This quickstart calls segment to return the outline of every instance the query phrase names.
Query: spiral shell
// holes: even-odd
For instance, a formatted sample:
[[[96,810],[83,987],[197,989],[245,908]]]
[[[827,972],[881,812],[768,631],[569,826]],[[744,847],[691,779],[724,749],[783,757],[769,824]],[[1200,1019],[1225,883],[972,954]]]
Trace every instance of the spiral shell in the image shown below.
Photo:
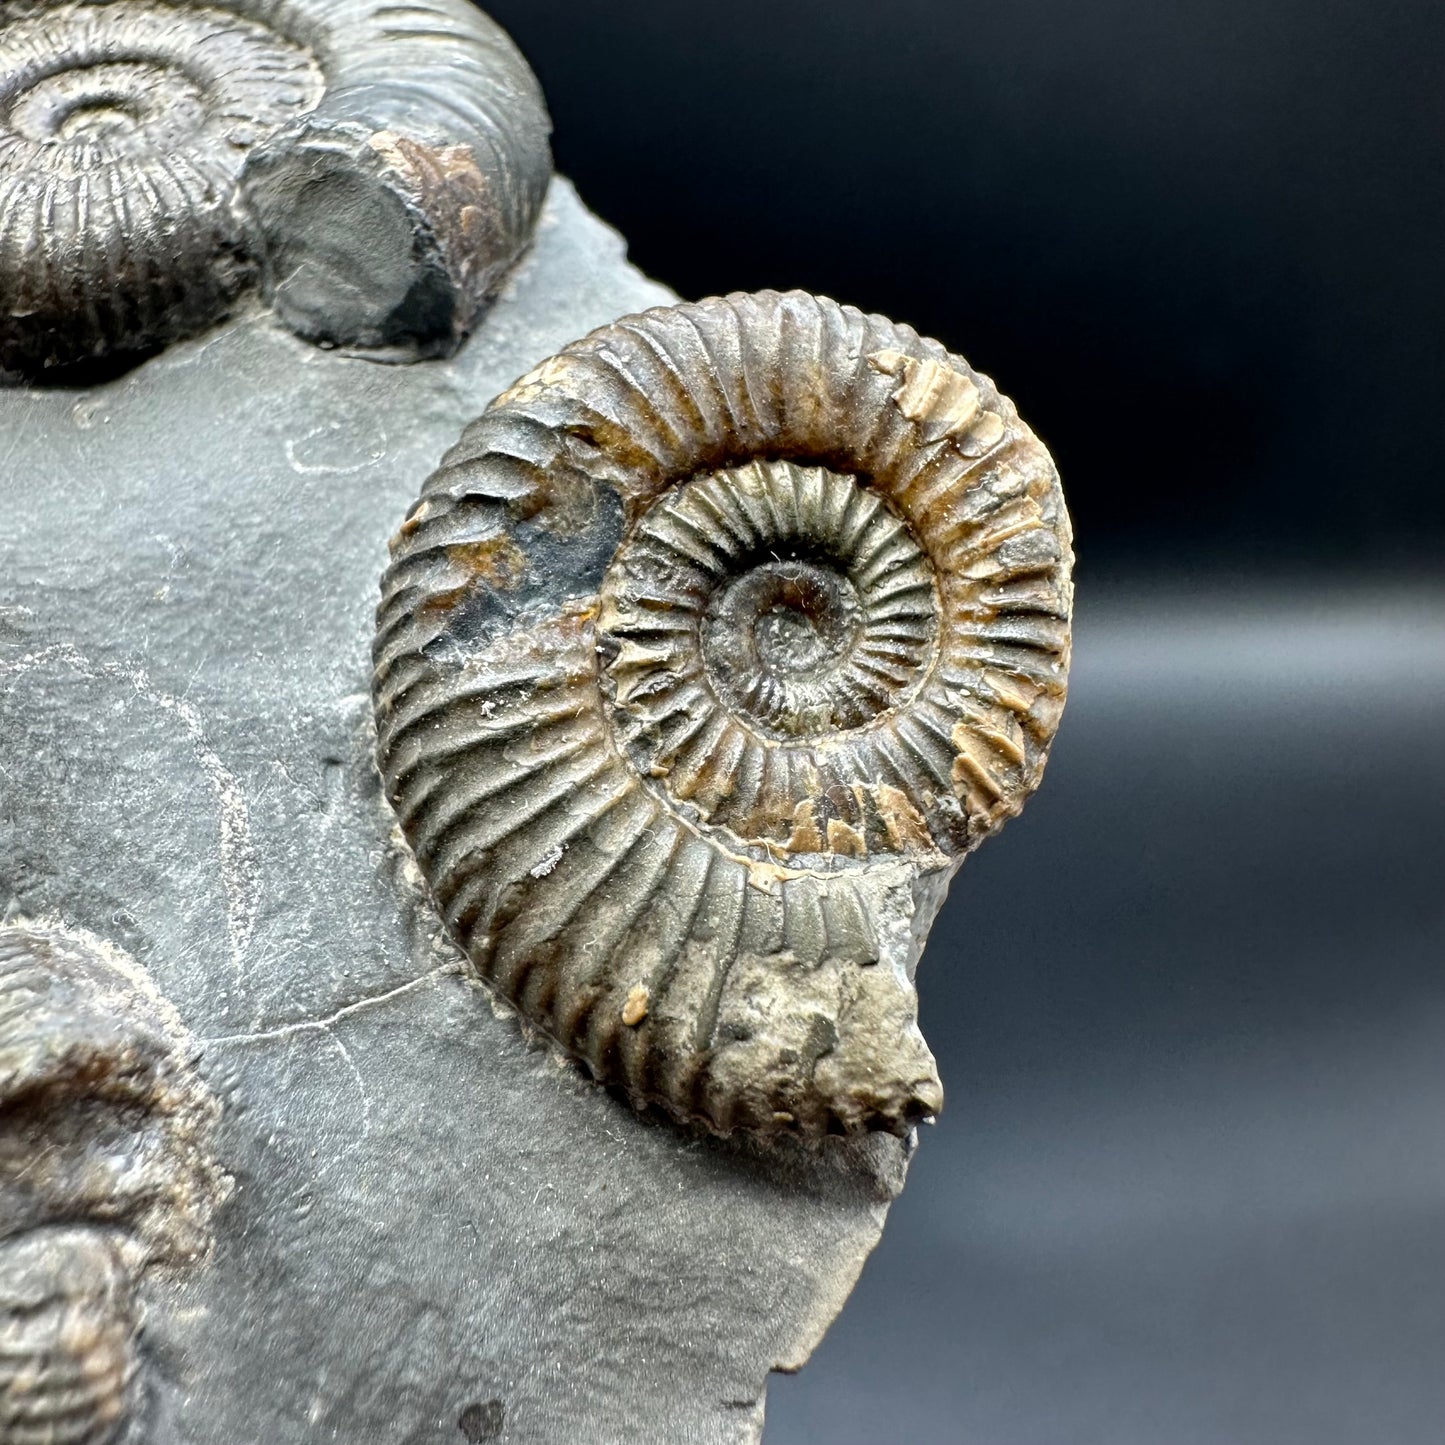
[[[17,926],[0,927],[0,1233],[84,1218],[124,1227],[152,1258],[183,1264],[203,1255],[209,1244],[209,1221],[225,1187],[211,1157],[211,1139],[219,1109],[194,1072],[191,1047],[172,1012],[137,964],[87,936],[60,929]]]
[[[802,293],[761,293],[660,309],[619,321],[564,349],[500,396],[448,454],[394,541],[379,608],[374,691],[385,788],[448,926],[487,980],[537,1025],[633,1099],[719,1130],[905,1131],[942,1105],[935,1064],[918,1030],[911,973],[956,862],[1017,810],[1039,779],[1064,701],[1071,604],[1069,526],[1052,460],[988,380],[908,328]]]
[[[550,180],[549,121],[537,80],[505,32],[466,0],[305,0],[293,23],[315,48],[326,74],[326,95],[316,109],[280,132],[251,155],[243,182],[247,204],[260,226],[267,297],[288,326],[314,340],[438,355],[454,350],[529,241]]]
[[[547,116],[534,78],[501,30],[462,0],[212,0],[76,0],[59,4],[0,0],[0,369],[27,373],[146,351],[202,329],[224,316],[261,269],[281,319],[311,338],[436,353],[455,346],[530,235],[550,171]]]
[[[115,1445],[131,1439],[144,1404],[138,1357],[139,1324],[129,1271],[113,1243],[98,1230],[55,1228],[0,1243],[0,1440],[7,1445]]]

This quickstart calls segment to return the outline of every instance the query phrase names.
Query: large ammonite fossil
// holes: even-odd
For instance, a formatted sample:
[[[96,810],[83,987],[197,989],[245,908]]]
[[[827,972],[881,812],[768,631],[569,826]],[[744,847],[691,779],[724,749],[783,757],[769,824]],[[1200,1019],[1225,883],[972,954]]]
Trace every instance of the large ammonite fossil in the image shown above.
[[[312,339],[429,354],[453,349],[528,240],[550,175],[547,117],[535,78],[503,32],[464,0],[241,0],[0,0],[0,369],[31,374],[100,357],[140,353],[202,329],[221,318],[259,272],[282,320]]]
[[[1064,701],[1071,607],[1069,523],[1051,458],[988,379],[913,330],[810,295],[759,293],[653,310],[601,329],[542,364],[496,400],[443,460],[391,546],[375,646],[379,759],[387,793],[448,926],[485,979],[529,1019],[633,1100],[718,1129],[904,1132],[942,1106],[936,1067],[917,1027],[913,972],[929,926],[960,858],[1016,811],[1039,780]]]

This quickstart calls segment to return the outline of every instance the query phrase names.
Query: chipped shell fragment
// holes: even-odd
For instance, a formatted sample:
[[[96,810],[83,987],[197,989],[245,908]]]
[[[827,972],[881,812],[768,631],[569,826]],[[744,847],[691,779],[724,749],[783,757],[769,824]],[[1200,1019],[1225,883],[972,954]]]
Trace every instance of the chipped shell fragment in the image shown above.
[[[487,982],[633,1103],[720,1131],[904,1132],[942,1106],[936,1067],[919,1030],[912,972],[958,861],[1019,809],[1040,778],[1065,699],[1071,606],[1069,524],[1052,459],[988,379],[910,329],[804,293],[760,293],[659,308],[605,327],[550,358],[501,395],[450,451],[396,537],[379,607],[374,693],[386,790],[446,923]]]

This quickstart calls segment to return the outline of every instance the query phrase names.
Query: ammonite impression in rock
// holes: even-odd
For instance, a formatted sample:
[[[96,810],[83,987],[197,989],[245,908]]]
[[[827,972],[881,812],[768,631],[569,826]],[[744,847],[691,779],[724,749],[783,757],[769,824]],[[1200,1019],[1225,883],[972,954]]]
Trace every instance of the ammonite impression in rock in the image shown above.
[[[193,1266],[209,1251],[211,1214],[227,1190],[210,1154],[218,1107],[194,1073],[191,1050],[172,1012],[137,964],[87,936],[51,927],[0,926],[0,1441],[8,1445],[102,1445],[146,1439],[137,1286],[146,1269]]]
[[[453,349],[528,240],[550,175],[547,116],[535,78],[503,32],[464,0],[221,0],[0,0],[0,368],[30,374],[102,356],[141,352],[202,329],[221,318],[260,271],[268,297],[286,323],[314,340],[433,354]]]
[[[1071,599],[1069,526],[1054,464],[989,380],[913,330],[812,295],[762,293],[656,309],[601,329],[542,364],[492,403],[433,474],[394,542],[379,613],[374,690],[384,786],[448,927],[490,984],[611,1086],[715,1130],[905,1131],[942,1106],[937,1069],[917,1026],[913,972],[929,926],[960,858],[1016,811],[1039,780],[1065,698]]]

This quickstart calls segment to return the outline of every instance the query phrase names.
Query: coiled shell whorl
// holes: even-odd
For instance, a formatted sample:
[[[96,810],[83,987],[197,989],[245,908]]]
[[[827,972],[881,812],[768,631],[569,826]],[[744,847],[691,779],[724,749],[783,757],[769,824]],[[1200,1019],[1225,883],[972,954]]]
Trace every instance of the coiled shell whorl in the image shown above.
[[[85,1218],[125,1227],[152,1259],[183,1265],[203,1256],[210,1246],[210,1216],[225,1191],[210,1148],[219,1108],[194,1071],[193,1048],[171,1009],[136,962],[86,935],[52,927],[0,926],[0,1236],[19,1229]]]
[[[535,78],[503,32],[463,0],[91,0],[0,0],[0,370],[33,375],[99,358],[137,355],[203,329],[223,317],[260,272],[282,320],[312,339],[430,354],[452,350],[529,239],[550,172],[547,117]]]
[[[294,5],[293,26],[308,37],[326,73],[326,95],[315,110],[278,133],[249,158],[244,179],[246,202],[260,227],[267,297],[288,326],[312,340],[435,356],[455,350],[530,239],[551,177],[550,123],[538,81],[506,33],[467,0],[309,0]]]
[[[912,971],[957,860],[1016,811],[1039,780],[1064,701],[1071,607],[1069,526],[1052,460],[989,380],[907,328],[804,293],[761,293],[657,309],[601,329],[545,362],[496,400],[446,457],[398,534],[383,584],[375,654],[379,760],[389,798],[448,926],[484,976],[527,1017],[632,1099],[717,1129],[904,1132],[942,1105],[936,1067],[917,1027]]]
[[[0,5],[0,365],[11,370],[33,370],[153,347],[205,327],[226,312],[250,278],[246,227],[231,207],[241,167],[253,143],[317,102],[324,82],[309,51],[277,29],[223,9],[140,0],[117,0],[114,4]]]

